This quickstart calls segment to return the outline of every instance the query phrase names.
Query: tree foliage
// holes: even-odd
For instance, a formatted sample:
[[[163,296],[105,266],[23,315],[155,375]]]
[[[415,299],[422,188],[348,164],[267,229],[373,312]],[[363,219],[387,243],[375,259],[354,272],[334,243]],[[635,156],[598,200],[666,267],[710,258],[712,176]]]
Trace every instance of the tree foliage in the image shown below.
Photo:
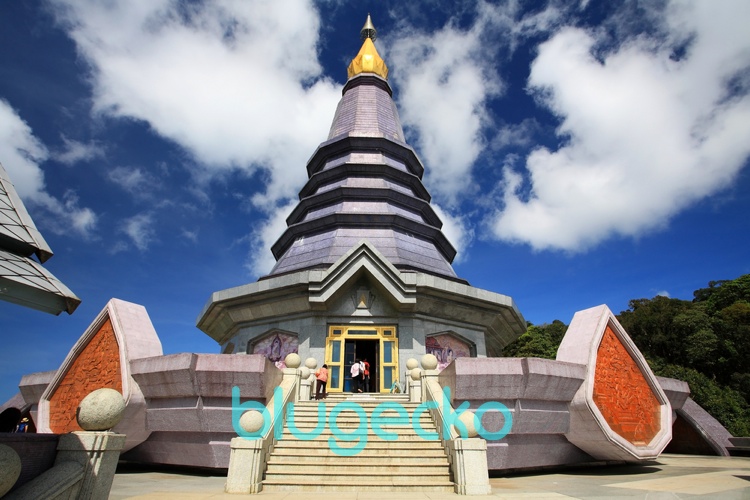
[[[693,399],[715,417],[734,435],[750,435],[750,353],[750,275],[745,275],[733,280],[710,281],[707,287],[695,291],[693,302],[660,296],[649,299],[634,299],[629,302],[629,308],[618,315],[618,319],[648,361],[655,374],[680,379],[689,383]],[[568,326],[556,319],[551,324],[535,325],[529,324],[526,333],[505,349],[505,355],[519,357],[539,357],[553,359]]]

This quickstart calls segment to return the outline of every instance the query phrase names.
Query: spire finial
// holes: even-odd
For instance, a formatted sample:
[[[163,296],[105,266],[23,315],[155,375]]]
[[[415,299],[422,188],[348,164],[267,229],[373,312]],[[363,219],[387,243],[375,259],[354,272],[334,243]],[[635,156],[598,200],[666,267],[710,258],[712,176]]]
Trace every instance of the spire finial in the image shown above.
[[[377,37],[377,31],[374,26],[372,22],[370,14],[368,13],[366,21],[363,27],[360,32],[362,42],[367,38],[369,38],[373,41],[375,41]]]
[[[372,73],[376,74],[384,79],[387,79],[388,69],[385,63],[378,53],[373,42],[376,38],[377,33],[372,23],[369,13],[366,21],[361,31],[361,36],[363,43],[359,53],[352,61],[348,68],[348,77],[351,78],[361,73]]]

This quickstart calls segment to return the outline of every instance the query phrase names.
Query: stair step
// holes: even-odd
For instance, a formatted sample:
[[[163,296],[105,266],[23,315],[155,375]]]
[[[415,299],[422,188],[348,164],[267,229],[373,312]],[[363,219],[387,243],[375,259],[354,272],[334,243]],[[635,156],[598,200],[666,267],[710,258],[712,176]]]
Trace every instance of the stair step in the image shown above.
[[[379,417],[375,419],[368,417],[366,422],[371,425],[376,423],[379,425],[406,425],[411,426],[413,421],[411,418],[403,420],[399,423],[395,422],[392,418],[385,418]],[[296,413],[294,415],[294,423],[298,424],[302,423],[315,425],[321,422],[317,414],[303,415]],[[355,424],[360,425],[364,420],[356,416],[340,415],[336,419],[336,424]],[[428,425],[432,425],[432,419],[429,417],[423,417],[418,420],[421,426],[424,427]],[[330,423],[331,419],[327,414],[324,422]]]
[[[338,407],[340,411],[344,411],[347,412],[352,410],[345,409],[351,405],[343,405],[344,401],[340,402],[310,402],[308,403],[304,402],[294,403],[294,410],[296,411],[302,409],[312,409],[317,410],[320,404],[328,411]],[[387,412],[392,412],[399,411],[388,407],[382,408],[382,402],[362,401],[348,401],[345,403],[353,403],[356,407],[364,409],[366,411],[381,407],[381,409]],[[407,413],[411,413],[420,405],[416,404],[406,403],[401,403],[397,405],[406,410]],[[425,409],[424,413],[428,413],[427,409]]]
[[[333,438],[337,442],[344,443],[348,442],[355,443],[359,440],[367,440],[368,443],[376,441],[390,443],[427,441],[428,442],[440,442],[437,440],[426,440],[414,431],[407,432],[402,429],[402,432],[396,433],[398,439],[392,440],[385,440],[372,431],[360,432],[342,432],[337,434],[325,429],[321,432],[315,434],[312,438],[300,439],[301,432],[296,435],[285,429],[282,434],[281,440],[296,440],[308,442],[318,442],[316,441],[328,442],[329,438]]]
[[[385,464],[392,465],[448,465],[447,457],[443,453],[432,455],[402,456],[404,455],[391,453],[385,454],[369,454],[365,455],[365,449],[360,454],[356,455],[356,461],[357,465],[370,465],[377,466]],[[338,463],[341,461],[351,461],[351,457],[342,457],[333,453],[329,455],[314,455],[297,452],[293,453],[274,454],[269,459],[268,464],[318,464]]]
[[[398,464],[379,462],[374,462],[367,460],[352,460],[346,457],[342,457],[338,462],[331,462],[319,463],[299,461],[293,462],[269,462],[266,474],[303,474],[308,476],[313,475],[340,475],[350,477],[354,475],[386,475],[397,474],[401,476],[408,475],[431,476],[450,475],[450,470],[446,459],[441,463],[422,463]]]
[[[377,420],[375,422],[369,421],[336,419],[336,426],[340,429],[356,429],[365,425],[374,432],[375,426],[381,429],[400,429],[416,431],[415,426],[410,423],[390,423]],[[313,420],[305,420],[294,418],[294,427],[301,430],[304,429],[311,430],[316,428],[321,425],[329,426],[331,421],[327,421],[322,424],[317,419]],[[430,431],[434,432],[436,428],[431,421],[419,421],[420,426],[423,431]],[[287,421],[287,428],[289,425],[289,421]]]
[[[450,481],[439,480],[421,481],[412,481],[408,483],[383,481],[382,477],[379,481],[359,482],[355,484],[348,480],[321,480],[314,478],[307,478],[307,480],[301,483],[292,482],[281,479],[267,479],[263,481],[263,490],[268,492],[281,491],[324,492],[334,492],[338,491],[345,492],[373,491],[386,492],[423,492],[454,493],[454,484]]]
[[[368,439],[364,450],[391,450],[395,451],[410,450],[443,450],[443,444],[439,441],[426,441],[422,439],[412,441],[408,440],[384,441],[381,439]],[[304,441],[288,436],[286,439],[282,438],[274,446],[274,451],[290,448],[301,449],[328,449],[328,439],[319,439]]]
[[[417,419],[420,429],[419,434],[414,427],[412,418],[420,403],[410,403],[408,395],[373,394],[361,395],[340,393],[331,395],[324,401],[304,401],[296,403],[293,408],[293,417],[297,434],[291,432],[287,420],[280,438],[268,458],[263,485],[264,491],[372,491],[431,492],[454,493],[449,461],[440,440],[424,440],[424,433],[435,435],[438,431],[429,412],[422,412]],[[331,438],[340,449],[353,451],[354,456],[343,456],[336,453],[329,444]],[[399,408],[381,411],[383,402],[395,402]],[[336,420],[337,432],[332,431],[330,414],[337,410]],[[396,440],[384,440],[378,435],[384,432],[396,436]],[[345,402],[357,404],[356,410],[338,406]],[[314,432],[312,439],[300,439],[299,434],[310,434]],[[371,418],[376,408],[380,408],[377,418]],[[392,423],[395,418],[403,419],[405,423]],[[324,416],[325,425],[318,428]]]
[[[355,403],[357,408],[365,411],[365,413],[370,414],[376,408],[380,407],[380,411],[387,415],[398,415],[399,410],[388,407],[384,408],[375,403]],[[331,410],[338,409],[342,414],[353,413],[354,410],[349,405],[343,406],[339,406],[339,404],[326,404],[320,403],[321,407],[325,408],[326,413],[330,413]],[[294,405],[294,412],[312,412],[316,413],[320,410],[318,404],[301,404],[299,403]],[[407,414],[411,415],[417,407],[401,405]],[[426,410],[422,412],[422,415],[429,415],[429,411]]]
[[[423,470],[400,472],[395,473],[391,471],[369,470],[364,469],[356,472],[330,470],[308,471],[292,471],[288,470],[271,472],[267,472],[265,481],[276,479],[303,484],[313,478],[332,481],[348,481],[354,484],[359,484],[381,480],[394,483],[397,479],[400,484],[408,484],[418,481],[425,483],[435,481],[450,481],[450,475],[448,470],[440,471]]]
[[[364,449],[357,454],[357,456],[376,455],[384,455],[396,453],[403,454],[412,452],[421,456],[431,456],[436,453],[445,456],[445,452],[439,441],[427,441],[423,442],[415,441],[405,441],[401,443],[397,441],[368,441]],[[287,441],[279,441],[274,448],[273,454],[298,453],[305,453],[318,456],[325,455],[331,455],[340,456],[328,447],[328,443],[305,441],[289,440]]]

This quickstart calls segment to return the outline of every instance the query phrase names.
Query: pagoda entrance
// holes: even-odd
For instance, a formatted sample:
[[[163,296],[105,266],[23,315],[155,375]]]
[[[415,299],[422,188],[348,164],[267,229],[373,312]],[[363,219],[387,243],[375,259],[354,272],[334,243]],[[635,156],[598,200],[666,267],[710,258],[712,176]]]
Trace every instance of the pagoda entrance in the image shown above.
[[[370,363],[370,382],[369,392],[377,393],[382,392],[390,392],[393,382],[397,379],[398,369],[398,340],[395,326],[371,326],[352,325],[348,326],[330,326],[327,334],[325,362],[328,366],[329,372],[328,392],[350,392],[352,385],[350,371],[351,366],[357,359],[366,360]]]

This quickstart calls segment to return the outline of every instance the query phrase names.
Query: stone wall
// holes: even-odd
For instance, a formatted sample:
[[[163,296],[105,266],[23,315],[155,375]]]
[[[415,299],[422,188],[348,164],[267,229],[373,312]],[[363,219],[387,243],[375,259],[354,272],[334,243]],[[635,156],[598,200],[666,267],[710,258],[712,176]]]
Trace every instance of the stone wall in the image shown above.
[[[131,363],[132,375],[141,389],[147,401],[146,424],[151,434],[145,442],[123,455],[123,459],[141,462],[216,468],[228,468],[230,453],[230,440],[237,436],[232,423],[232,388],[236,386],[240,391],[240,401],[254,400],[266,404],[282,377],[282,372],[262,355],[239,355],[183,353],[136,360]]]
[[[586,368],[582,365],[536,358],[458,358],[441,372],[438,379],[442,387],[450,387],[452,402],[455,407],[468,400],[471,409],[476,409],[486,402],[495,401],[502,403],[509,409],[513,419],[511,430],[504,439],[487,441],[487,458],[489,471],[510,470],[565,465],[593,461],[591,457],[567,441],[564,435],[568,430],[569,422],[568,404],[583,381]],[[502,428],[505,420],[500,412],[490,410],[481,418],[484,429],[495,432]]]

